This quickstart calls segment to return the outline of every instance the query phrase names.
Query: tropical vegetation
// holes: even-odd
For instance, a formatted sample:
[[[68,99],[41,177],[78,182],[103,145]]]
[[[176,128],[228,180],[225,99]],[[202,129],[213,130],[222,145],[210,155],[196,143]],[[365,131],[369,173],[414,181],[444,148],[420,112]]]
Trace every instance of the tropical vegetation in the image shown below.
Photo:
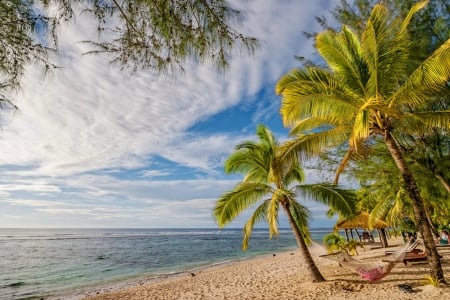
[[[397,140],[404,150],[404,154],[413,173],[417,178],[419,189],[425,202],[425,207],[428,212],[427,220],[432,226],[433,234],[437,236],[437,228],[447,225],[450,219],[450,174],[448,170],[450,163],[450,139],[447,131],[433,130],[432,132],[413,135],[403,135]],[[392,226],[404,227],[404,221],[414,220],[412,206],[406,192],[399,182],[401,176],[393,167],[388,153],[381,147],[372,147],[371,160],[354,161],[345,170],[359,181],[360,189],[358,193],[361,199],[359,206],[370,211],[373,217],[385,218]],[[407,31],[414,37],[411,46],[412,50],[408,60],[408,68],[411,72],[419,65],[441,45],[450,38],[450,16],[448,3],[444,0],[432,0],[410,21]],[[363,32],[365,21],[368,17],[376,0],[354,1],[354,5],[349,4],[347,0],[342,0],[338,6],[332,11],[333,15],[338,22],[347,26],[359,33]],[[383,2],[395,16],[405,16],[416,0],[385,0]],[[436,106],[442,110],[449,109],[450,105],[449,89],[441,95],[434,95],[430,110],[434,110]],[[326,20],[319,18],[322,24],[326,26]],[[326,161],[331,162],[326,155],[321,155]]]
[[[305,179],[303,171],[298,160],[292,160],[285,156],[283,145],[279,143],[271,131],[263,125],[259,125],[257,131],[258,141],[245,141],[236,146],[236,151],[229,156],[225,163],[225,170],[226,174],[238,173],[244,175],[243,179],[231,190],[223,194],[216,203],[214,210],[214,215],[220,228],[229,223],[246,210],[255,207],[254,211],[243,228],[243,250],[247,249],[254,226],[261,222],[267,222],[269,229],[270,237],[278,236],[279,211],[281,207],[286,215],[299,247],[314,281],[325,281],[316,265],[309,251],[308,246],[310,239],[308,228],[309,210],[296,200],[297,195],[326,204],[345,215],[350,215],[354,213],[351,202],[353,198],[352,192],[327,184],[302,184]]]
[[[310,66],[292,70],[280,79],[276,87],[277,93],[282,95],[281,114],[285,126],[291,127],[291,134],[296,137],[289,143],[290,152],[294,152],[304,159],[315,157],[327,148],[343,147],[346,151],[336,171],[336,182],[347,165],[353,161],[366,161],[375,146],[381,144],[389,155],[401,177],[403,188],[411,202],[415,221],[423,237],[429,258],[431,275],[443,280],[443,272],[434,242],[428,211],[415,176],[408,162],[410,156],[404,145],[408,138],[420,139],[421,136],[431,136],[435,132],[444,135],[450,128],[450,112],[447,107],[436,102],[449,93],[450,65],[450,40],[446,41],[433,52],[429,57],[411,69],[414,46],[408,28],[411,19],[428,3],[425,1],[415,4],[404,18],[391,15],[387,7],[381,4],[376,4],[360,34],[344,25],[339,32],[329,29],[318,34],[316,40],[316,48],[326,64],[326,67]]]
[[[362,242],[352,239],[348,241],[342,236],[337,232],[333,232],[328,234],[323,237],[323,242],[329,253],[333,253],[343,251],[351,255],[358,255],[357,247],[364,248],[364,246]]]

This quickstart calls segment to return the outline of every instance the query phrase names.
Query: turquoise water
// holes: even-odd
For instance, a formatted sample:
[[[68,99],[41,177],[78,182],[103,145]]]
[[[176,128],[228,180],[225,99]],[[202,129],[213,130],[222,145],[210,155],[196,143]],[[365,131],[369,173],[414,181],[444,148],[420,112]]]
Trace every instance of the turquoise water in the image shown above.
[[[224,230],[210,229],[0,229],[0,299],[39,299],[57,295],[62,295],[79,289],[142,276],[157,276],[185,271],[212,264],[280,251],[298,248],[291,230],[281,230],[278,238],[269,240],[267,230],[261,229],[255,230],[250,241],[249,249],[246,253],[241,250],[242,234],[241,229],[228,229]],[[331,231],[331,229],[311,230],[313,240],[321,242],[323,236]]]

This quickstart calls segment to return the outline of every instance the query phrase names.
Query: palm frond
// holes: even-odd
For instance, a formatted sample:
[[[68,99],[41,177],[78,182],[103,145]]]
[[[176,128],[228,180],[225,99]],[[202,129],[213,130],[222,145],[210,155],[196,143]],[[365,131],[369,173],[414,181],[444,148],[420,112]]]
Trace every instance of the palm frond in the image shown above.
[[[311,243],[311,237],[310,232],[308,229],[308,224],[311,217],[311,211],[306,207],[302,205],[296,201],[294,199],[290,198],[289,205],[289,210],[294,221],[297,227],[308,245]]]
[[[267,221],[266,217],[267,215],[268,207],[270,202],[270,198],[269,200],[265,200],[254,212],[246,223],[243,229],[243,237],[242,248],[244,251],[248,249],[248,245],[254,226],[259,223],[263,221]]]
[[[260,145],[264,145],[264,148],[268,153],[265,154],[270,154],[270,158],[271,157],[275,156],[274,150],[278,144],[277,140],[271,131],[265,126],[261,124],[257,126],[257,136],[259,137],[260,141]]]
[[[385,217],[391,208],[392,206],[392,201],[389,199],[378,199],[375,206],[371,211],[369,215],[369,219],[368,224],[370,228],[373,228],[374,224],[375,224],[377,219],[386,219],[383,217]]]
[[[330,73],[316,68],[308,68],[304,70],[294,70],[284,77],[289,77],[289,84],[283,87],[283,78],[278,82],[279,90],[282,95],[282,102],[280,110],[283,118],[283,123],[287,126],[291,126],[300,119],[311,117],[320,117],[324,118],[328,117],[332,123],[339,123],[346,119],[341,116],[348,116],[354,114],[358,107],[357,103],[359,98],[354,93],[349,91],[337,77]]]
[[[335,178],[333,184],[337,185],[338,184],[340,175],[342,174],[351,157],[354,152],[353,148],[350,148],[346,153],[340,163],[335,173]]]
[[[216,203],[213,213],[218,223],[219,227],[224,227],[228,223],[235,219],[239,214],[271,192],[272,188],[268,185],[260,183],[248,182],[244,182],[239,184],[232,190],[222,195]]]
[[[367,75],[366,66],[363,60],[361,60],[361,48],[360,43],[355,33],[352,32],[347,26],[343,26],[341,32],[336,32],[331,30],[327,30],[317,35],[316,46],[318,51],[333,71],[337,74],[340,79],[345,81],[345,84],[352,87],[353,92],[357,92],[361,96],[365,94],[365,82]]]
[[[407,217],[412,220],[414,219],[413,213],[411,212],[410,216],[405,216],[405,212],[410,211],[412,210],[406,208],[408,205],[407,199],[406,192],[402,187],[400,187],[395,195],[395,197],[393,200],[394,205],[391,208],[386,216],[386,221],[392,226],[400,226],[403,222],[403,218]]]
[[[270,238],[275,237],[273,236],[278,236],[279,232],[278,231],[278,213],[279,209],[280,197],[282,197],[282,195],[280,195],[280,190],[276,190],[273,194],[271,199],[268,205],[267,214],[266,218],[269,226],[269,234]]]
[[[285,186],[289,186],[290,184],[294,182],[301,183],[305,181],[305,174],[303,170],[300,166],[296,166],[298,167],[290,168],[285,174],[284,179],[283,177],[283,182]]]
[[[345,217],[353,215],[355,212],[355,208],[356,196],[353,190],[343,189],[331,184],[323,183],[318,184],[304,184],[296,186],[295,189],[299,195],[308,199],[314,199],[314,201],[327,205]]]
[[[224,167],[225,173],[229,174],[234,173],[246,174],[249,171],[255,169],[266,170],[264,158],[257,154],[259,152],[252,149],[246,148],[242,148],[230,155],[225,162]]]
[[[432,100],[432,96],[439,94],[443,91],[448,90],[448,83],[450,80],[450,38],[436,50],[408,77],[406,81],[396,92],[390,99],[390,107],[399,107],[403,105],[408,105],[412,107],[420,107],[427,104]]]
[[[418,135],[421,134],[427,134],[432,133],[435,128],[439,128],[445,130],[450,130],[450,111],[439,111],[435,112],[421,112],[406,114],[404,114],[399,122],[394,123],[397,129],[404,134],[407,133]]]
[[[370,110],[369,110],[362,108],[357,114],[355,118],[354,124],[350,141],[350,147],[351,147],[357,150],[357,146],[360,142],[361,141],[365,140],[369,137],[370,133],[370,115],[371,117]]]
[[[295,139],[284,142],[282,146],[287,155],[291,153],[296,152],[296,154],[300,160],[307,160],[313,158],[317,155],[323,152],[324,149],[328,148],[332,148],[338,146],[342,144],[348,140],[348,135],[349,129],[346,127],[336,127],[338,128],[333,128],[319,132],[305,135],[298,135]]]
[[[403,20],[403,21],[400,28],[400,32],[406,32],[410,23],[412,18],[417,14],[417,12],[424,8],[424,7],[428,5],[429,1],[427,0],[423,1],[421,1],[413,5],[406,16]]]

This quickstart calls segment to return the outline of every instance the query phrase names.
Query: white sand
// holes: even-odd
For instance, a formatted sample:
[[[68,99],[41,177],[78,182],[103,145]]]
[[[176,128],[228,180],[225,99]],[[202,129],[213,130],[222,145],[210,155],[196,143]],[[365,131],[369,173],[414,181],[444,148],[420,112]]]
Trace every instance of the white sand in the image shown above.
[[[86,300],[112,300],[123,299],[150,300],[231,299],[290,299],[395,299],[450,299],[450,286],[442,285],[437,288],[425,283],[424,279],[428,274],[429,266],[427,261],[406,266],[401,263],[396,266],[388,276],[376,283],[368,283],[350,270],[339,266],[336,262],[320,257],[326,251],[320,246],[316,245],[311,248],[314,259],[327,282],[313,283],[299,250],[269,255],[194,271],[193,275],[189,272],[155,281],[143,282],[135,282],[134,286],[123,286],[108,292],[104,290],[95,290],[84,294]],[[368,246],[360,252],[359,259],[374,260],[379,260],[386,249],[372,249]],[[438,250],[443,256],[442,263],[447,282],[450,283],[450,248]],[[413,287],[414,293],[407,293],[398,288],[399,284],[407,284]]]

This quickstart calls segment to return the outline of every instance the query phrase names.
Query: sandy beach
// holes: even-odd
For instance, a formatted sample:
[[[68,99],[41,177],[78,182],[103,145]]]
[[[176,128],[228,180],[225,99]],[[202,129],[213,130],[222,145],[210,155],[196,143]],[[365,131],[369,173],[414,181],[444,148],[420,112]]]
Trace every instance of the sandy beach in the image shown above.
[[[397,264],[390,274],[379,282],[369,283],[363,280],[349,269],[340,266],[336,262],[319,256],[327,253],[321,245],[315,245],[311,247],[314,259],[327,281],[319,283],[312,282],[301,255],[298,250],[272,254],[246,260],[208,267],[156,280],[144,281],[140,280],[131,284],[94,290],[79,295],[81,299],[90,300],[109,300],[124,299],[147,300],[163,299],[167,300],[194,299],[450,299],[450,286],[433,287],[425,281],[429,267],[427,262],[417,262],[406,266],[402,263]],[[380,248],[373,245],[367,245],[364,249],[360,249],[358,259],[363,259],[369,261],[377,261],[383,256],[386,249]],[[442,260],[446,281],[450,283],[450,248],[443,248],[438,251],[443,256]],[[403,247],[401,241],[391,241],[389,250],[393,250]],[[409,284],[413,289],[413,293],[407,293],[398,287],[402,284]]]

